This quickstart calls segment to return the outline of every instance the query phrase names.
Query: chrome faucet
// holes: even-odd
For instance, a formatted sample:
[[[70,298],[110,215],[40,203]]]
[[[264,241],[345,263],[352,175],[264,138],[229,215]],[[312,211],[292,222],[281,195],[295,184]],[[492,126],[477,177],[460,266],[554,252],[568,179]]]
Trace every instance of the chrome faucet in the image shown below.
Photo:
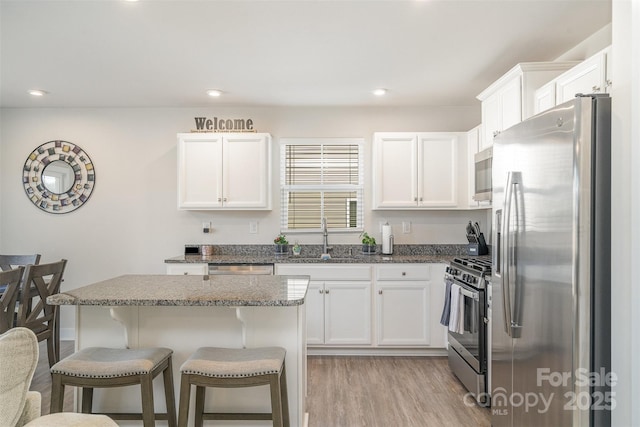
[[[327,223],[326,218],[322,218],[321,223],[321,228],[323,235],[323,254],[326,254],[332,248],[328,246],[328,234]]]

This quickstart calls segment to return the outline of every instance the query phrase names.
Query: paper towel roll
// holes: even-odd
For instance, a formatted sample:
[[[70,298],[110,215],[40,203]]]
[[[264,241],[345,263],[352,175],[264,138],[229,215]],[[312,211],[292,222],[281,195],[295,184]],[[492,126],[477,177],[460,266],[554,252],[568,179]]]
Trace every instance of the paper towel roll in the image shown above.
[[[388,224],[384,224],[382,227],[382,254],[392,254],[393,250],[393,238],[391,226]]]

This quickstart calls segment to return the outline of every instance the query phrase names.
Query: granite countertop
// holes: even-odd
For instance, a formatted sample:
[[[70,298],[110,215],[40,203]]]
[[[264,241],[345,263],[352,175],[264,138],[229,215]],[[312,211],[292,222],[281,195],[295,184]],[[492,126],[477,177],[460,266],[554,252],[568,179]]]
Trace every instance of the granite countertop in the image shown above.
[[[47,303],[55,305],[135,306],[228,306],[232,307],[247,306],[296,306],[304,303],[310,276],[224,275],[215,276],[187,275],[124,275],[47,297]]]
[[[466,245],[449,244],[451,245],[394,245],[393,255],[382,255],[380,246],[375,255],[363,254],[361,245],[332,245],[331,260],[321,260],[322,245],[303,245],[301,255],[295,257],[291,252],[291,244],[288,254],[276,255],[274,245],[212,245],[213,255],[206,256],[199,254],[181,255],[163,260],[167,263],[197,263],[220,264],[272,264],[295,263],[329,264],[372,263],[449,263],[455,256],[466,256]],[[201,245],[186,245],[197,249]]]
[[[369,255],[359,254],[351,256],[333,256],[328,260],[322,260],[319,255],[314,257],[302,255],[298,256],[290,255],[238,255],[214,255],[210,256],[196,255],[182,255],[170,258],[164,260],[165,263],[198,263],[217,264],[221,265],[228,264],[277,264],[300,263],[325,264],[332,264],[339,263],[343,264],[356,263],[449,263],[454,257],[460,255],[421,255],[417,254],[413,255]]]

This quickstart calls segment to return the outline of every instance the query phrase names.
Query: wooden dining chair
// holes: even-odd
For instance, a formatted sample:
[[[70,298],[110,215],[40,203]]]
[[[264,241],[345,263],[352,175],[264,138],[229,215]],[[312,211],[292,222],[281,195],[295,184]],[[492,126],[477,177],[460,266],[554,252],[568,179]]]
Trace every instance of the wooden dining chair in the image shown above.
[[[23,276],[24,267],[18,267],[18,268],[0,272],[0,286],[2,289],[0,292],[0,334],[13,327],[15,315],[16,300],[18,296],[20,284]]]
[[[60,261],[46,264],[32,265],[27,266],[24,275],[23,289],[36,289],[37,297],[32,297],[31,292],[21,292],[21,300],[19,305],[16,326],[30,328],[36,335],[39,342],[46,339],[49,364],[51,368],[60,358],[59,307],[45,303],[48,296],[58,293],[66,265],[67,260],[63,259]]]
[[[0,271],[8,271],[13,269],[17,267],[25,267],[31,264],[35,265],[39,263],[41,255],[40,254],[18,255],[14,255],[0,254]],[[20,300],[20,296],[22,287],[20,286],[18,290],[16,305]],[[6,286],[0,283],[0,294],[4,293]],[[30,290],[32,297],[36,296],[36,290]]]
[[[39,264],[41,254],[21,255],[6,255],[0,254],[0,270],[5,271],[13,269],[16,267],[21,266],[25,267],[30,264],[36,265]]]

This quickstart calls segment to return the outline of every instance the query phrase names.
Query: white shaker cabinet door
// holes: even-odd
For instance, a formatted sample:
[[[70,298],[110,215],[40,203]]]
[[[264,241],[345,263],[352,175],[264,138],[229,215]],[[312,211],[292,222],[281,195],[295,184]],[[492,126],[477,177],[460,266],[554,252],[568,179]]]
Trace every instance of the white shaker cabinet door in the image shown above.
[[[366,345],[371,344],[371,282],[335,282],[325,282],[325,344],[333,344]]]
[[[457,195],[458,161],[458,137],[450,134],[439,134],[427,133],[418,135],[419,176],[418,185],[418,206],[422,207],[443,208],[451,208],[458,206]]]
[[[373,170],[374,192],[374,208],[397,208],[416,207],[418,194],[417,183],[418,170],[417,149],[417,134],[397,133],[399,134],[385,133],[374,136],[374,161]]]
[[[222,151],[223,139],[221,135],[213,134],[195,134],[188,134],[179,138],[178,149],[178,208],[183,209],[209,209],[222,207]]]
[[[223,200],[224,206],[231,209],[268,208],[269,204],[268,198],[271,174],[269,168],[269,145],[268,136],[259,134],[242,134],[226,136],[223,151]]]
[[[402,281],[400,282],[378,282],[376,286],[377,325],[377,345],[382,346],[419,346],[430,345],[430,315],[429,296],[430,292],[429,281]]]
[[[605,92],[605,75],[606,69],[605,60],[606,56],[602,53],[591,57],[562,75],[557,79],[556,86],[556,94],[557,104],[561,104],[574,98],[576,94],[580,93],[585,94]]]
[[[323,282],[311,281],[309,285],[305,299],[307,324],[307,344],[313,345],[324,344],[324,286]]]

